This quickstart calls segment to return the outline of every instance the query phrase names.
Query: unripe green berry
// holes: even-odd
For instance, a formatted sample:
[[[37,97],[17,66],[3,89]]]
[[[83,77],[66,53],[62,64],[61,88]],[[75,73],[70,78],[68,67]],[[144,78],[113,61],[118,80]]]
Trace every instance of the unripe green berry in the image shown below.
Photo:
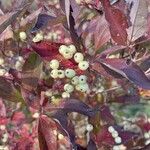
[[[83,62],[84,57],[82,53],[77,52],[74,56],[74,58],[75,62],[80,63],[82,60]]]
[[[74,87],[70,84],[65,84],[64,86],[64,90],[69,93],[70,93],[74,91]]]
[[[80,75],[79,78],[79,83],[82,84],[86,83],[87,79],[87,76],[83,75]]]
[[[75,85],[77,85],[79,82],[79,78],[80,77],[76,76],[72,78],[71,83]]]
[[[89,66],[89,62],[85,61],[81,61],[78,65],[79,69],[82,70],[87,70]]]
[[[66,69],[65,72],[65,76],[68,78],[73,78],[75,76],[76,72],[72,69]]]
[[[58,70],[57,69],[53,69],[50,74],[52,78],[55,78],[53,79],[58,78]]]
[[[50,68],[53,69],[58,69],[59,67],[59,61],[55,59],[54,59],[50,61]]]
[[[58,70],[58,78],[65,78],[65,74],[64,70]]]
[[[63,92],[62,94],[62,98],[69,98],[70,96],[71,95],[67,92]]]

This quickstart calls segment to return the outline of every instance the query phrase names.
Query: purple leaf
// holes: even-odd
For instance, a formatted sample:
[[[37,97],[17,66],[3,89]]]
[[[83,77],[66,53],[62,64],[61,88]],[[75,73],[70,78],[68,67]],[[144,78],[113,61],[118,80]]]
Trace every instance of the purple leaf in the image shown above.
[[[56,17],[45,14],[39,14],[37,21],[35,25],[31,30],[31,32],[35,32],[42,28],[42,27],[47,25],[50,20],[52,21],[55,20]]]
[[[127,33],[126,29],[128,28],[128,24],[126,16],[123,13],[123,12],[116,8],[112,6],[111,5],[109,1],[110,0],[101,0],[101,2],[104,8],[105,14],[106,19],[109,24],[110,32],[113,39],[117,44],[122,45],[126,45],[127,43]]]
[[[132,61],[128,63],[127,60],[119,59],[102,59],[97,61],[101,62],[100,63],[104,65],[106,70],[107,70],[107,68],[121,75],[129,80],[138,86],[144,89],[150,89],[150,81],[144,73],[140,68],[140,67],[133,62]]]
[[[95,143],[91,138],[90,141],[89,141],[87,146],[87,150],[97,150],[97,148]]]
[[[66,113],[74,112],[78,112],[79,113],[87,116],[90,117],[94,116],[96,114],[97,110],[88,106],[88,105],[81,101],[76,99],[69,99],[69,100],[65,102],[62,104],[60,109],[61,109]]]

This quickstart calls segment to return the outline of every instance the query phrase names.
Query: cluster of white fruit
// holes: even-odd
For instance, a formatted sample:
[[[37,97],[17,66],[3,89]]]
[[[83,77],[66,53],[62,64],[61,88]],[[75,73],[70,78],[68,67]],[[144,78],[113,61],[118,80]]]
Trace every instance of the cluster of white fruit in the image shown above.
[[[121,144],[122,140],[120,136],[119,138],[119,135],[117,131],[115,130],[113,126],[109,126],[108,129],[109,133],[111,133],[111,134],[114,139],[116,144]]]
[[[71,94],[74,90],[75,89],[82,92],[87,92],[89,88],[88,84],[87,83],[87,76],[83,75],[77,76],[75,70],[73,69],[68,68],[64,70],[60,69],[59,70],[60,65],[59,61],[56,59],[52,59],[54,60],[51,60],[49,65],[52,70],[50,74],[52,78],[57,79],[55,78],[59,78],[61,79],[67,77],[65,78],[70,79],[70,83],[65,84],[64,87],[64,91],[66,91],[62,93],[62,97],[65,98],[71,97],[70,96],[70,92]],[[84,57],[82,53],[76,52],[76,49],[74,45],[68,45],[70,46],[61,45],[59,49],[59,53],[66,59],[71,59],[74,55],[74,61],[78,63],[78,67],[80,70],[84,70],[88,69],[89,65],[90,64],[86,61],[84,61]]]
[[[75,46],[71,44],[72,45],[67,46],[65,45],[61,45],[59,49],[59,53],[66,59],[69,59],[74,58],[75,62],[78,63],[78,68],[81,70],[87,70],[89,66],[89,63],[88,62],[84,60],[84,57],[82,53],[78,52],[76,52],[76,50]]]
[[[119,135],[117,131],[115,130],[113,126],[109,126],[108,129],[109,133],[111,133],[111,134],[114,139],[116,144],[120,144],[120,145],[117,145],[113,146],[113,150],[126,150],[126,146],[120,143],[122,142],[121,136],[120,138]]]

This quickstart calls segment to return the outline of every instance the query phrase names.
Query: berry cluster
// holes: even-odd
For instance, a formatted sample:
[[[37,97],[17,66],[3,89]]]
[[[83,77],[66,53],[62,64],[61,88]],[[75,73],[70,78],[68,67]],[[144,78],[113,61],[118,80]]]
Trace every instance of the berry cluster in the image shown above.
[[[113,126],[109,126],[108,129],[109,133],[111,133],[112,137],[113,137],[116,144],[121,144],[119,145],[115,145],[113,148],[113,150],[126,150],[126,145],[125,147],[122,143],[121,145],[122,141],[121,137],[119,137],[119,135],[117,131],[115,130]]]
[[[68,82],[69,79],[69,83],[66,83],[64,86],[64,92],[62,93],[62,97],[65,98],[69,98],[71,93],[76,89],[78,91],[82,92],[86,92],[90,89],[89,88],[87,81],[87,76],[82,74],[83,75],[78,75],[78,73],[73,69],[75,68],[68,68],[62,69],[61,66],[60,61],[56,59],[52,59],[49,64],[49,66],[51,69],[50,76],[55,79],[62,79],[66,78]],[[89,65],[89,63],[88,62],[84,60],[84,57],[82,53],[77,52],[76,47],[72,44],[68,46],[64,45],[61,45],[59,48],[59,52],[63,57],[63,58],[67,60],[72,59],[76,63],[79,70],[84,71],[88,69]]]

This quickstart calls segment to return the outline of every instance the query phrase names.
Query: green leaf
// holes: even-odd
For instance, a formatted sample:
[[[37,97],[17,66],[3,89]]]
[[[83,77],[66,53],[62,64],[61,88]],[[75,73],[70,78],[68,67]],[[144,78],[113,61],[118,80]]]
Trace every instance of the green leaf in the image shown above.
[[[0,77],[0,97],[6,100],[8,100],[14,102],[18,102],[23,101],[22,97],[19,91],[14,87],[12,83],[3,77]]]

